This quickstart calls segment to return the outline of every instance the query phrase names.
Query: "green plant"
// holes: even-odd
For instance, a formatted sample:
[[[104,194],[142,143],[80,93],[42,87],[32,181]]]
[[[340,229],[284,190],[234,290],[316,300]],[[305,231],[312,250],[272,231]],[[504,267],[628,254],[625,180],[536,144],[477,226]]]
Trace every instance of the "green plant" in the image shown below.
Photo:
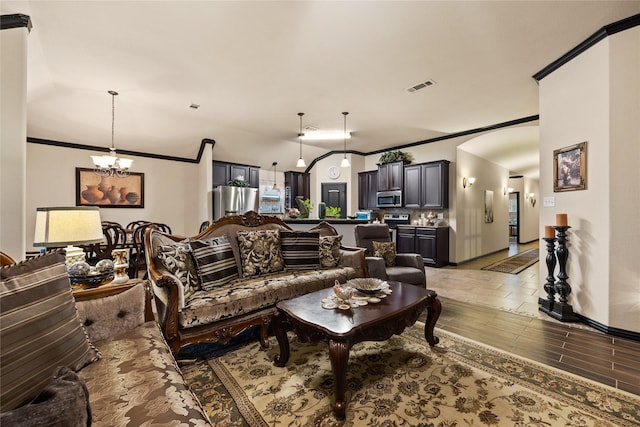
[[[327,206],[326,208],[325,215],[329,217],[339,217],[341,213],[341,209],[342,208],[338,207]]]
[[[230,186],[241,187],[248,187],[249,185],[249,183],[241,179],[236,178],[236,179],[231,180],[226,183]]]
[[[313,208],[312,204],[309,198],[308,198],[304,200],[303,199],[303,203],[309,214],[312,212]]]
[[[381,155],[379,159],[379,164],[392,163],[390,162],[402,161],[406,163],[411,163],[414,159],[412,154],[406,152],[402,152],[401,150],[392,151],[386,152]]]

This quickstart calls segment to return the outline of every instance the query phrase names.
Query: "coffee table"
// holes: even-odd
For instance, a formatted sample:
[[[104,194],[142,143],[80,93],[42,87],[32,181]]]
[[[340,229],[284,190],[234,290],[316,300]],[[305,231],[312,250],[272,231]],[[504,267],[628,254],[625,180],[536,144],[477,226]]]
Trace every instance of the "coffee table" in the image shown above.
[[[287,363],[290,354],[287,330],[292,329],[297,335],[298,341],[306,343],[324,342],[328,343],[330,360],[335,384],[335,400],[333,411],[337,417],[344,418],[346,410],[345,394],[347,369],[350,349],[354,344],[364,341],[384,341],[396,334],[402,333],[406,327],[414,324],[422,312],[427,309],[425,325],[425,337],[430,347],[435,345],[440,341],[433,333],[435,324],[441,312],[441,305],[436,292],[406,283],[389,281],[392,293],[377,303],[346,310],[321,308],[321,300],[333,294],[333,288],[324,289],[277,303],[277,312],[272,322],[274,334],[278,341],[280,352],[275,358],[275,365],[281,367]]]

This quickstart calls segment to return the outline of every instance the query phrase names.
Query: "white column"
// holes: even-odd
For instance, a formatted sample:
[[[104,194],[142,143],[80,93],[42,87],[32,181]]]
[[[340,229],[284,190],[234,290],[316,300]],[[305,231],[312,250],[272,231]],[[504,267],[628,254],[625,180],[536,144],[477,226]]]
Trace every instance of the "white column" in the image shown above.
[[[26,247],[25,231],[26,216],[26,144],[27,116],[26,112],[27,70],[27,38],[30,30],[25,26],[16,28],[4,29],[0,32],[0,103],[2,107],[0,111],[0,249],[18,261],[24,259]]]

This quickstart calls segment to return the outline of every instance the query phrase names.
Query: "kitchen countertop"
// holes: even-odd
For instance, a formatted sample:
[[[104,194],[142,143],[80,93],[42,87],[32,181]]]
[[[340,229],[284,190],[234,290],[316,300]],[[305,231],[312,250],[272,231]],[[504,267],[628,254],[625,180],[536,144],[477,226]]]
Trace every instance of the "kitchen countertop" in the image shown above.
[[[327,218],[323,219],[315,218],[287,218],[282,221],[288,224],[316,224],[320,222],[325,221],[330,224],[347,224],[345,225],[354,224],[352,225],[361,224],[366,224],[370,222],[369,220],[348,219],[336,218]]]
[[[403,224],[398,226],[405,227],[424,228],[448,228],[451,226],[447,225],[423,225],[407,224]]]

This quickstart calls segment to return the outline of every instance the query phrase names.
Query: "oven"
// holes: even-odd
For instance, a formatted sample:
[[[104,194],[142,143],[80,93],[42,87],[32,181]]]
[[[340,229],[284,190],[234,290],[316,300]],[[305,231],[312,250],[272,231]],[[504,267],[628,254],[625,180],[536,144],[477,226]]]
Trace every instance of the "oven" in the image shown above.
[[[390,229],[396,229],[398,225],[405,225],[409,224],[409,215],[402,213],[386,213],[383,217],[384,222],[388,225]]]
[[[379,208],[402,207],[402,190],[395,190],[393,191],[389,191],[377,192],[376,197],[377,195],[377,207]]]

